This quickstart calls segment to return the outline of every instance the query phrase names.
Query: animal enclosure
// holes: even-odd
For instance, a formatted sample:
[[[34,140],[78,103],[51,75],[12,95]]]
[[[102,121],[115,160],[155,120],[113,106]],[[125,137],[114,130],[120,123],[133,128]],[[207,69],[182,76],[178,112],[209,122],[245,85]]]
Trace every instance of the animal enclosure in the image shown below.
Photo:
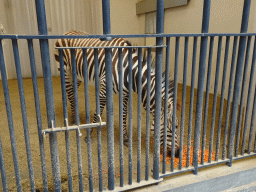
[[[1,186],[4,192],[9,190],[26,191],[97,191],[112,190],[123,191],[158,183],[168,176],[191,171],[195,174],[202,168],[226,163],[231,167],[233,161],[256,155],[255,128],[254,122],[256,110],[255,73],[256,45],[255,33],[247,33],[249,14],[253,9],[249,0],[244,1],[242,14],[241,33],[209,33],[211,0],[204,0],[201,34],[163,34],[164,8],[163,0],[157,0],[157,34],[111,35],[110,28],[110,14],[109,1],[102,1],[103,11],[103,35],[80,34],[72,35],[48,35],[44,1],[38,0],[35,4],[39,35],[18,35],[0,34],[0,65],[1,75],[0,102],[1,128],[0,153]],[[78,41],[100,39],[101,44],[86,46],[76,46],[72,45],[52,47],[58,39]],[[26,45],[30,65],[27,70],[31,71],[31,78],[23,78],[21,68],[23,64],[19,47]],[[5,58],[7,46],[12,47],[12,53],[17,79],[8,80],[6,72],[10,62]],[[111,44],[119,39],[135,39],[143,39],[154,38],[155,45]],[[72,114],[65,79],[68,64],[71,68],[70,73],[74,106],[74,117]],[[60,76],[53,77],[51,71],[50,56],[59,53]],[[100,107],[102,98],[100,94],[100,80],[105,82],[106,107],[100,116]],[[127,122],[128,140],[125,144],[123,108],[125,98],[129,98],[127,105]],[[43,77],[37,76],[38,62],[41,58]],[[40,44],[40,55],[35,54],[34,45]],[[83,77],[83,82],[77,87],[79,75]]]

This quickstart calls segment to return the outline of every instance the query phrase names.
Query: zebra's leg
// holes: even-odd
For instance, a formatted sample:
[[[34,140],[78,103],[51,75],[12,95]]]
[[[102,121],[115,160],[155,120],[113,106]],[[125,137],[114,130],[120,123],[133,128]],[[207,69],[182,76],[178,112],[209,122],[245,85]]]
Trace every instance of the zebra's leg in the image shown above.
[[[75,113],[74,98],[73,85],[73,81],[71,76],[66,75],[65,78],[66,91],[68,99],[70,103],[71,109],[71,118],[72,116],[71,124],[74,124],[75,117]],[[81,83],[81,81],[79,80],[77,80],[77,86],[78,88]]]
[[[100,94],[99,92],[100,107],[100,115],[101,117],[104,108],[106,104],[106,85],[101,85]],[[95,110],[93,121],[93,123],[96,123],[97,121],[97,113]]]
[[[105,80],[101,81],[100,90],[99,96],[100,104],[100,115],[101,117],[104,108],[106,104],[106,86],[104,82],[104,81]],[[93,121],[93,123],[96,123],[97,121],[97,113],[95,110]],[[85,141],[87,144],[87,140],[88,140],[86,136]],[[93,131],[93,129],[91,129],[91,134]]]
[[[124,145],[128,147],[129,143],[129,139],[127,129],[127,110],[128,96],[124,96],[123,101],[123,139]]]

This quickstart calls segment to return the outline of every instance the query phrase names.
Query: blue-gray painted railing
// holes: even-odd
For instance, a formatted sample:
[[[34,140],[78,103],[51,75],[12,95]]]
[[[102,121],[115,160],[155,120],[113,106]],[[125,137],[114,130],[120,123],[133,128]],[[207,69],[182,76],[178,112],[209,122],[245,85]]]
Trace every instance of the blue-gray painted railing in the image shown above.
[[[6,109],[7,117],[8,119],[9,131],[11,143],[12,151],[14,166],[16,182],[17,191],[22,191],[20,175],[18,157],[17,152],[15,135],[13,121],[11,105],[10,98],[9,90],[8,86],[6,69],[5,64],[3,50],[2,43],[2,39],[0,39],[0,67],[1,71],[2,83],[4,94]]]
[[[177,100],[177,93],[178,79],[178,75],[179,57],[179,52],[180,38],[178,37],[176,37],[175,44],[175,58],[174,75],[174,90],[173,109],[172,126],[172,135],[175,135],[176,123],[176,118]],[[172,140],[171,155],[171,171],[174,171],[174,160],[175,150],[174,152],[175,146],[175,139]]]
[[[214,94],[213,104],[212,113],[211,129],[210,136],[209,151],[208,162],[210,163],[212,159],[213,140],[214,134],[215,123],[216,113],[217,100],[218,88],[219,81],[220,65],[221,54],[222,46],[222,38],[220,35],[218,42],[217,60],[216,65],[215,77]]]
[[[245,142],[246,136],[246,131],[248,124],[249,118],[249,114],[251,103],[252,92],[253,90],[255,68],[256,58],[256,41],[254,41],[253,56],[251,65],[250,78],[248,91],[247,102],[244,125],[243,139],[243,143]],[[254,118],[252,117],[251,129],[255,128],[254,127]],[[250,154],[251,144],[252,143],[250,141],[249,143],[248,150],[248,154]],[[244,150],[242,146],[242,149],[241,154],[244,154]],[[251,132],[250,135],[249,140],[251,141],[250,138],[252,136]]]
[[[240,136],[242,120],[243,116],[244,100],[245,91],[247,75],[249,60],[251,49],[250,51],[251,41],[251,36],[249,36],[247,40],[246,57],[245,55],[244,68],[243,77],[241,93],[240,99],[240,103],[238,119],[238,123],[236,137],[235,153],[234,156],[237,157],[238,155],[239,146],[240,140]],[[246,140],[243,140],[242,143],[242,149],[241,154],[244,154],[245,143],[244,141]],[[243,135],[245,136],[247,132],[247,127],[244,128],[244,133]]]
[[[141,180],[141,111],[142,93],[142,48],[139,48],[138,51],[138,81],[137,79],[138,88],[137,86],[138,92],[138,109],[137,130],[138,128],[137,133],[137,182],[140,182]]]
[[[206,137],[207,127],[207,123],[208,117],[207,119],[208,114],[209,96],[210,89],[210,85],[212,65],[213,48],[214,44],[214,37],[210,37],[210,44],[209,53],[208,64],[207,75],[206,92],[205,100],[204,117],[203,131],[202,144],[202,149],[201,164],[204,165],[204,157],[205,153]]]
[[[48,123],[48,127],[56,126],[55,117],[55,112],[53,96],[52,78],[51,71],[50,58],[48,40],[43,38],[40,42],[41,57],[42,63],[44,81],[45,93],[46,103],[47,115]],[[60,172],[59,161],[58,148],[57,137],[56,133],[50,133],[49,136],[50,143],[51,157],[52,165],[52,169],[54,184],[54,190],[57,191],[61,191],[61,185]],[[35,1],[37,18],[38,28],[39,35],[47,35],[47,26],[44,0],[37,0],[39,1]]]
[[[228,96],[226,112],[226,116],[224,132],[223,147],[222,155],[222,159],[224,160],[226,156],[226,147],[228,131],[229,121],[230,114],[231,102],[232,97],[233,83],[234,79],[235,63],[236,56],[237,50],[238,37],[236,36],[234,37],[233,50],[231,64],[230,74],[229,87],[228,92]]]
[[[166,57],[165,74],[165,92],[164,115],[164,134],[163,151],[163,158],[162,173],[165,174],[166,170],[166,166],[167,148],[167,120],[168,104],[168,100],[169,82],[169,66],[170,54],[167,54],[170,53],[170,38],[166,38],[166,46],[167,44],[166,53]]]
[[[37,121],[38,133],[39,144],[41,161],[42,172],[42,176],[44,188],[44,191],[47,191],[48,189],[47,175],[45,158],[45,154],[43,138],[42,129],[42,120],[40,107],[39,94],[37,79],[37,75],[35,63],[35,58],[34,54],[33,43],[31,39],[29,39],[27,40],[29,53],[30,61],[31,73],[32,77],[34,94],[35,104]]]
[[[28,163],[28,167],[30,179],[31,191],[35,191],[34,173],[33,168],[32,160],[30,143],[28,122],[27,117],[26,106],[24,92],[22,76],[20,58],[19,53],[17,40],[12,40],[13,50],[14,57],[16,69],[17,79],[18,83],[18,87],[19,91],[21,108],[23,123],[24,132],[26,147],[27,159]]]
[[[172,145],[170,174],[166,169],[167,146],[167,121],[168,101],[167,97],[169,84],[170,54],[170,38],[175,36],[174,87],[174,95],[172,123],[172,135],[180,131],[179,171],[181,172],[192,170],[197,175],[198,169],[209,165],[204,165],[204,159],[206,144],[207,120],[214,45],[214,38],[218,36],[218,47],[214,91],[214,96],[209,146],[209,163],[218,164],[221,139],[221,130],[224,106],[225,86],[227,77],[230,39],[234,37],[232,58],[231,62],[225,125],[221,163],[226,162],[231,166],[233,160],[255,155],[256,141],[254,145],[253,154],[251,152],[256,111],[256,92],[252,103],[256,54],[256,42],[254,38],[254,46],[245,116],[243,114],[246,86],[246,80],[249,64],[251,42],[256,33],[247,33],[251,0],[245,0],[241,28],[241,33],[222,33],[212,34],[208,33],[209,27],[211,0],[204,0],[202,29],[200,34],[163,34],[164,26],[164,0],[157,0],[157,34],[111,35],[110,16],[110,0],[102,1],[103,21],[103,35],[74,36],[48,35],[44,0],[37,0],[36,9],[39,35],[0,35],[0,67],[10,134],[16,180],[17,191],[22,191],[12,115],[2,43],[2,39],[12,39],[14,58],[18,81],[25,139],[27,154],[31,191],[35,191],[34,175],[31,156],[28,126],[18,46],[18,39],[26,39],[28,44],[37,118],[38,131],[44,191],[48,191],[48,187],[42,128],[42,124],[34,54],[32,39],[39,39],[40,45],[44,79],[48,127],[55,126],[55,114],[48,41],[49,39],[66,38],[99,38],[103,40],[110,40],[114,38],[135,38],[156,37],[155,103],[154,132],[153,179],[158,181],[160,177],[180,173],[174,170],[174,139]],[[133,182],[133,121],[132,83],[133,79],[132,68],[133,63],[132,54],[132,48],[138,47],[138,77],[142,76],[142,48],[146,48],[148,52],[147,59],[147,82],[151,81],[151,46],[130,46],[128,55],[129,74],[129,126],[128,183],[132,189],[134,185],[142,184],[142,144],[141,105],[142,83],[139,77],[137,82],[138,88],[137,157],[137,183]],[[196,110],[194,136],[193,167],[190,168],[188,160],[185,169],[182,168],[184,133],[188,56],[189,48],[188,43],[190,37],[194,38],[192,63],[191,84],[187,146],[187,158],[189,160],[193,126],[192,127],[197,47],[198,36],[201,38]],[[112,47],[105,48],[106,75],[107,119],[108,167],[108,190],[115,190],[114,134],[113,109],[112,60]],[[179,55],[180,39],[185,38],[184,55],[182,104],[181,115],[181,130],[176,130],[177,102]],[[61,185],[57,138],[57,134],[52,132],[49,137],[50,143],[54,187],[54,191],[61,191]],[[162,174],[160,176],[160,134],[162,94],[162,74],[163,52],[163,38],[166,38],[165,89],[164,113],[163,154]],[[148,82],[147,91],[145,160],[145,180],[149,182],[150,174],[150,92],[151,86]],[[212,155],[214,140],[218,87],[221,67],[222,41],[224,36],[226,39],[221,93],[220,108],[217,131],[216,154],[216,162],[212,163]],[[120,86],[119,95],[120,165],[120,187],[125,186],[124,175],[125,171],[123,141],[123,99],[123,87]],[[59,57],[62,93],[64,125],[68,127],[68,114],[64,71],[63,50],[59,49]],[[83,65],[86,117],[86,124],[90,123],[89,93],[88,86],[87,49],[83,48]],[[75,47],[71,51],[75,111],[75,124],[80,125],[79,112],[76,68]],[[87,128],[87,146],[89,182],[89,190],[94,192],[94,184],[93,171],[91,130]],[[100,116],[99,81],[99,73],[98,48],[93,48],[95,61],[95,79],[96,115]],[[76,130],[79,185],[79,191],[84,191],[80,131]],[[65,134],[69,192],[73,191],[71,157],[69,131],[67,130]],[[104,189],[103,183],[101,139],[101,127],[97,127],[99,191]],[[3,151],[0,138],[0,154],[2,185],[4,191],[8,191],[7,180],[3,158]],[[123,78],[122,48],[118,48],[119,66],[119,83],[123,84]],[[205,104],[203,109],[204,89],[208,41],[210,37]],[[201,164],[198,163],[201,136],[202,136],[202,155]],[[239,42],[235,81],[233,86],[238,38]],[[201,127],[203,110],[204,108],[203,131],[201,135]],[[240,142],[242,142],[241,153],[242,157],[238,155]],[[226,145],[228,139],[228,159],[226,159]],[[248,155],[243,154],[248,143]],[[249,134],[249,141],[246,142],[247,131]],[[249,118],[252,110],[251,121],[249,127]],[[228,138],[228,128],[230,122],[230,133]],[[235,139],[236,137],[235,153],[233,157]],[[232,111],[231,109],[232,95],[233,94]],[[240,103],[239,114],[238,107]],[[229,119],[231,111],[231,120]],[[245,52],[246,42],[247,47]],[[237,124],[238,128],[236,133]]]
[[[123,86],[119,86],[119,128],[120,146],[120,181],[120,187],[123,187],[124,185],[124,181],[123,177],[124,171],[124,160],[123,143]],[[122,49],[118,49],[119,64],[119,84],[121,84],[122,85],[124,81],[123,78],[123,71],[122,54]]]
[[[88,70],[87,49],[84,49],[83,52],[83,61],[84,69],[83,67],[84,81],[85,101],[86,117],[86,123],[89,124],[90,122],[90,114],[89,97],[89,92],[88,81],[89,83]],[[89,190],[92,191],[93,191],[93,178],[92,173],[93,175],[92,165],[92,161],[91,144],[91,130],[89,129],[87,129],[87,138],[86,136],[87,142],[87,148],[88,164],[89,182]]]
[[[228,59],[229,51],[230,37],[226,37],[225,54],[224,60],[223,73],[222,83],[221,96],[220,109],[219,113],[218,130],[217,137],[216,152],[216,156],[215,160],[218,161],[219,152],[220,146],[220,140],[222,124],[223,108],[224,103],[225,91],[226,77],[227,71]]]
[[[0,138],[0,167],[2,182],[3,191],[6,192],[8,192],[8,188],[6,174],[4,159],[2,146],[1,135]]]
[[[255,93],[254,97],[253,108],[251,120],[250,131],[249,139],[248,148],[248,153],[249,155],[251,153],[250,149],[251,150],[252,141],[253,137],[252,139],[253,135],[253,130],[255,129],[255,125],[256,111],[256,87],[255,85],[255,90],[254,95]],[[254,141],[255,142],[254,145],[254,154],[256,151],[256,142]]]
[[[96,113],[99,118],[100,116],[100,101],[99,80],[99,70],[98,53],[98,49],[96,49],[94,50],[95,66],[95,93],[96,109]],[[102,158],[101,141],[101,127],[97,129],[97,137],[98,145],[97,143],[98,149],[98,156],[99,178],[99,191],[102,191],[103,189],[103,184],[102,167]],[[90,132],[90,129],[89,130]]]
[[[129,177],[128,182],[130,186],[132,183],[132,132],[133,134],[132,125],[132,119],[133,115],[132,104],[132,85],[133,81],[132,74],[132,50],[133,49],[129,48],[128,58],[129,62],[128,70],[129,78],[128,76],[129,82],[128,90],[129,92],[128,96],[129,104],[129,118],[128,122],[129,126],[129,139],[128,143],[129,149]]]
[[[179,168],[181,171],[182,167],[183,151],[184,130],[185,118],[185,108],[186,94],[187,76],[187,72],[188,54],[188,50],[189,38],[187,37],[185,37],[185,41],[184,56],[183,74],[183,84],[182,101],[182,105],[181,103],[182,109],[181,120],[180,140],[180,144],[179,161]]]
[[[188,133],[187,142],[187,159],[190,159],[190,150],[191,142],[192,124],[193,110],[194,96],[195,78],[196,65],[197,49],[197,37],[194,37],[193,48],[192,66],[191,77],[191,85],[190,100],[189,117]],[[187,161],[186,163],[186,167],[189,167],[190,161]]]
[[[200,139],[201,127],[202,113],[203,103],[204,87],[205,75],[206,61],[207,51],[208,37],[203,37],[201,38],[200,57],[199,64],[198,85],[197,95],[196,116],[195,124],[194,139],[194,145],[193,158],[194,174],[197,174],[198,170],[198,163],[199,151]],[[202,29],[202,33],[208,33],[209,28],[210,12],[210,8],[211,0],[204,0],[203,13]]]
[[[72,67],[73,91],[74,95],[75,119],[75,123],[78,127],[80,123],[79,113],[78,96],[78,90],[77,83],[78,85],[77,76],[76,61],[75,54],[75,50],[73,49],[71,49],[71,59]],[[81,145],[80,132],[77,128],[76,132],[77,148],[78,170],[79,182],[79,191],[83,191],[83,181],[82,162]],[[92,185],[92,179],[89,174],[89,178],[90,186]]]
[[[162,63],[163,49],[161,48],[156,48],[156,59],[155,82],[156,86],[155,91],[155,109],[154,120],[155,124],[154,131],[154,153],[153,174],[153,178],[155,179],[159,179],[159,172],[160,152],[160,134],[161,114],[161,98],[162,100],[161,93],[161,86],[162,80],[161,82],[162,76]],[[164,29],[164,1],[162,0],[157,0],[157,26],[156,31],[158,34],[162,34]],[[162,45],[163,43],[163,38],[159,37],[160,38],[156,38],[156,45]]]
[[[63,110],[64,126],[68,126],[68,120],[67,122],[68,117],[67,102],[66,93],[65,78],[64,67],[63,54],[63,50],[59,50],[59,56],[60,70],[61,82],[62,94]],[[69,191],[72,191],[72,171],[71,160],[70,143],[69,133],[68,129],[65,133],[66,151],[67,164],[68,176],[68,181]]]
[[[148,181],[149,177],[149,154],[150,136],[150,95],[151,85],[148,83],[147,86],[147,100],[146,117],[146,153],[145,157],[146,161],[145,170],[145,180]],[[150,82],[151,82],[151,48],[148,48],[147,63],[147,82]]]
[[[229,142],[228,153],[228,157],[231,161],[227,164],[230,166],[232,165],[233,155],[234,143],[236,127],[237,117],[237,112],[239,100],[241,83],[242,75],[243,70],[242,70],[244,63],[244,55],[246,43],[246,37],[240,37],[240,38],[237,61],[234,88],[233,100],[232,107],[231,116],[230,129]],[[241,29],[241,33],[246,33],[248,28],[249,17],[251,0],[245,0],[244,3],[243,13],[242,20]]]

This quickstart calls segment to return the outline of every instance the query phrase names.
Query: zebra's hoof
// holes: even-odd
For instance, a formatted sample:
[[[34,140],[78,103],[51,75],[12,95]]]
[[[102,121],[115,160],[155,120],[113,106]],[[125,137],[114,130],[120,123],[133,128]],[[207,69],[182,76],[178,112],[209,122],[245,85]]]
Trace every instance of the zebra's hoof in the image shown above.
[[[73,120],[72,119],[70,125],[75,125],[75,121]]]
[[[88,138],[86,136],[84,139],[85,143],[88,143]],[[92,141],[92,137],[90,140]]]
[[[129,142],[128,138],[124,138],[123,144],[127,147],[129,146]]]

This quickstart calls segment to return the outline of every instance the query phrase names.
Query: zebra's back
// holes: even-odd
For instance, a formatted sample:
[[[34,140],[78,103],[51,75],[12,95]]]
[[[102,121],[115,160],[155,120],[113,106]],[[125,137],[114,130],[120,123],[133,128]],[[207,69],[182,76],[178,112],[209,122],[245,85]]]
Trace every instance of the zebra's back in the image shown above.
[[[94,81],[95,78],[94,73],[94,68],[95,64],[94,59],[94,49],[89,47],[99,47],[98,50],[99,74],[101,80],[105,75],[105,51],[103,47],[127,47],[131,45],[129,42],[122,38],[115,38],[110,41],[102,41],[96,38],[81,38],[75,39],[58,39],[55,44],[55,47],[88,47],[87,52],[87,63],[88,67],[89,81]],[[112,48],[112,58],[113,74],[114,92],[117,93],[119,89],[118,80],[118,48]],[[83,72],[83,49],[75,49],[75,53],[77,72],[77,77],[80,81],[84,81]],[[70,49],[63,49],[63,55],[64,65],[65,71],[72,70],[71,57],[71,53]],[[127,62],[128,48],[123,48],[122,51],[123,64],[123,68],[126,69],[127,67]],[[88,35],[88,33],[80,31],[71,31],[64,34],[65,35]],[[56,61],[59,62],[59,55],[58,50],[55,50],[55,53],[54,53]]]

